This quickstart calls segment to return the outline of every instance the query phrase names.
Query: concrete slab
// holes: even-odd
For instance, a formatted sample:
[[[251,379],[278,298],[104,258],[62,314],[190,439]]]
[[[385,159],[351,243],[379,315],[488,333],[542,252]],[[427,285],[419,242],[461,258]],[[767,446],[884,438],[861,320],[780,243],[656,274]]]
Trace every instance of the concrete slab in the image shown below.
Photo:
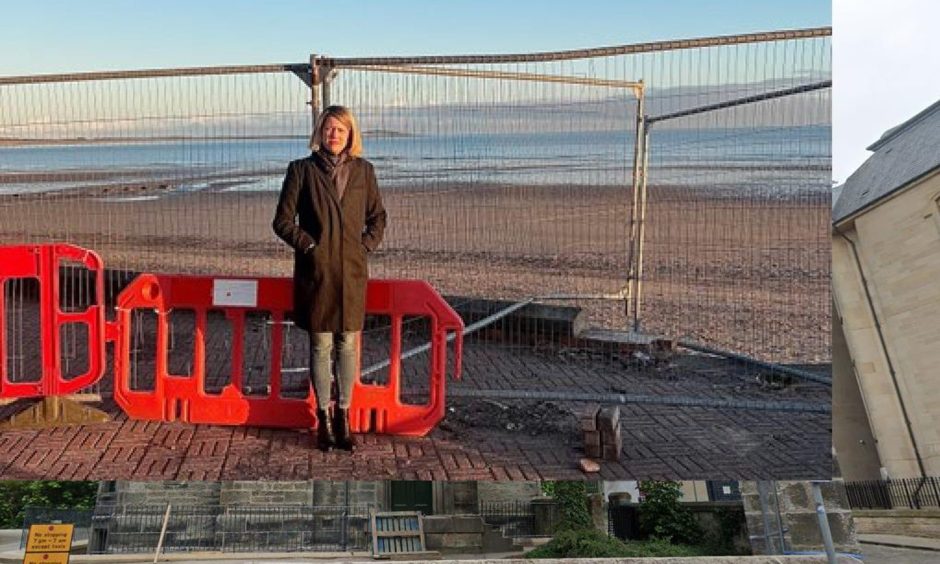
[[[858,538],[861,543],[888,546],[910,548],[940,552],[940,539],[895,535],[873,534],[859,534]]]

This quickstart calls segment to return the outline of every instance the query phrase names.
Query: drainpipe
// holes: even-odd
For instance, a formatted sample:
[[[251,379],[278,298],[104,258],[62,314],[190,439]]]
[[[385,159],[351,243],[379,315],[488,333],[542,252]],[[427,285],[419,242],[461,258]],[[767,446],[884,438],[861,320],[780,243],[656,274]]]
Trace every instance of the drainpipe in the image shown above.
[[[866,299],[876,330],[881,348],[887,363],[893,385],[902,413],[905,425],[914,451],[921,477],[920,483],[914,493],[913,500],[915,506],[919,508],[919,495],[926,482],[927,477],[925,469],[905,403],[900,391],[896,372],[887,347],[880,321],[874,306],[867,279],[864,273],[857,248],[855,242],[839,229],[837,225],[833,224],[834,230],[850,245],[857,270],[860,276]]]

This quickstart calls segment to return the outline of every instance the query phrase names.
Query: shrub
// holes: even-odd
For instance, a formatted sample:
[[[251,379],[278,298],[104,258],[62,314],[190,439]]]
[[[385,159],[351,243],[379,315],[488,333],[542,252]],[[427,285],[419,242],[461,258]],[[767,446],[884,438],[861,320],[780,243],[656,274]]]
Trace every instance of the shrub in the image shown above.
[[[746,524],[745,517],[743,509],[722,508],[717,511],[717,517],[719,526],[717,536],[712,536],[707,541],[709,551],[713,554],[718,555],[749,554],[750,552],[742,547],[736,546],[735,541]]]
[[[562,530],[548,543],[525,554],[526,558],[562,558],[663,557],[702,556],[703,552],[695,547],[672,544],[662,539],[654,539],[646,541],[634,541],[624,542],[609,536],[595,529]]]
[[[574,530],[592,528],[593,524],[587,503],[586,488],[584,482],[565,481],[554,483],[554,498],[557,502],[561,518],[556,530]]]
[[[77,481],[0,481],[0,528],[18,528],[22,526],[24,515],[25,506],[71,508],[85,509],[94,507],[98,486],[97,482]]]
[[[681,493],[681,483],[672,481],[643,481],[638,484],[644,496],[639,508],[639,523],[641,533],[650,538],[657,538],[676,543],[699,544],[702,540],[702,532],[692,513],[680,503]]]

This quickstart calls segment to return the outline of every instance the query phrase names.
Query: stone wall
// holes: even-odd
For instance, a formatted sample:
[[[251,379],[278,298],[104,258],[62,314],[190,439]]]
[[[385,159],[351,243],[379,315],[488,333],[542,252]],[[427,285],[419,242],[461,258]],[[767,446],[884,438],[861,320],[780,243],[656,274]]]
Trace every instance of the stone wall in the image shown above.
[[[103,482],[99,494],[99,505],[163,505],[167,504],[233,507],[238,506],[361,506],[370,505],[378,509],[387,509],[391,481],[243,481],[221,482],[118,482]],[[539,482],[434,482],[435,512],[441,514],[477,514],[479,503],[527,501],[542,497]]]
[[[371,505],[382,509],[385,502],[387,482],[297,481],[172,482],[168,481],[147,482],[117,481],[113,482],[103,482],[99,494],[99,505],[143,505],[147,504],[164,505],[168,503],[175,505],[231,506],[346,506]]]
[[[527,501],[533,498],[537,498],[542,496],[539,482],[514,481],[510,482],[476,482],[476,486],[478,493],[479,501],[485,503],[523,501]]]
[[[812,492],[811,482],[789,482],[767,482],[769,489],[766,499],[766,511],[770,525],[770,533],[778,531],[778,511],[785,533],[786,551],[819,551],[824,549]],[[821,484],[821,488],[829,525],[835,547],[838,552],[861,553],[851,512],[842,486],[834,481]],[[771,554],[780,550],[775,539],[770,540],[774,547],[765,546],[764,539],[765,533],[757,482],[741,482],[740,485],[753,554]],[[777,496],[772,495],[776,486]]]
[[[312,501],[313,486],[311,482],[301,481],[267,482],[236,481],[220,483],[220,490],[216,503],[223,506],[310,506]]]
[[[832,413],[832,443],[841,462],[843,479],[848,482],[881,479],[880,462],[875,438],[873,434],[844,332],[841,318],[833,302],[832,309]]]
[[[374,481],[352,481],[348,482],[336,481],[312,481],[312,502],[316,505],[349,506],[370,505],[380,509],[384,507],[386,494],[386,483]]]
[[[744,515],[742,502],[724,501],[704,501],[698,502],[683,503],[683,507],[688,508],[692,513],[706,538],[719,538],[723,537],[722,524],[723,514],[728,513],[727,519],[737,518],[743,521]],[[732,539],[732,543],[736,550],[747,552],[750,548],[747,524],[743,522],[737,535]]]
[[[339,549],[346,547],[364,548],[368,546],[369,508],[382,503],[382,482],[251,481],[228,482],[131,482],[103,483],[99,497],[95,530],[92,535],[92,550],[119,552],[155,545],[166,504],[172,504],[165,545],[168,550],[224,550],[229,551]]]
[[[893,510],[854,510],[853,515],[858,534],[879,534],[913,536],[936,539],[940,540],[940,510],[921,509],[921,510],[897,509]]]
[[[465,481],[457,481],[455,482],[442,482],[436,483],[440,492],[440,498],[435,507],[436,513],[440,513],[453,515],[470,514],[477,514],[479,505],[479,496],[477,482]]]
[[[169,503],[173,505],[207,505],[214,506],[219,505],[219,499],[222,483],[218,482],[203,482],[199,481],[183,482],[162,481],[150,482],[115,481],[113,482],[102,482],[99,488],[99,502],[111,505],[165,505]]]
[[[112,516],[99,522],[99,549],[117,550],[141,541],[140,535],[134,533],[142,519],[160,524],[166,503],[174,505],[170,523],[174,539],[185,537],[195,546],[206,548],[224,546],[230,550],[246,550],[272,543],[295,547],[338,544],[343,530],[350,546],[364,546],[368,543],[364,536],[368,526],[368,507],[385,510],[390,499],[391,482],[295,481],[233,481],[229,482],[107,482],[101,488],[99,503],[101,512]],[[525,502],[542,497],[538,482],[511,482],[505,483],[464,481],[460,482],[433,482],[434,515],[428,522],[428,547],[434,550],[474,552],[481,549],[490,530],[486,529],[477,513],[480,502]],[[124,509],[113,513],[106,506],[134,506],[130,517]],[[600,512],[594,516],[603,521],[607,512]],[[347,508],[351,513],[337,512],[337,508]],[[239,545],[238,536],[243,537],[244,546]]]
[[[484,525],[483,521],[479,516],[461,515],[424,516],[423,523],[425,537],[426,549],[446,553],[477,553],[482,551],[483,547]]]

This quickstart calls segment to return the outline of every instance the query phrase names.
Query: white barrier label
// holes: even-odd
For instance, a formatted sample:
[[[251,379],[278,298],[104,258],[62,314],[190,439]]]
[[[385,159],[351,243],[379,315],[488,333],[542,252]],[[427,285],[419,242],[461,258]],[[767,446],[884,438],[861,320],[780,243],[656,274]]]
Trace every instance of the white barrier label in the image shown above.
[[[213,306],[257,307],[257,290],[258,284],[256,280],[213,280]]]

